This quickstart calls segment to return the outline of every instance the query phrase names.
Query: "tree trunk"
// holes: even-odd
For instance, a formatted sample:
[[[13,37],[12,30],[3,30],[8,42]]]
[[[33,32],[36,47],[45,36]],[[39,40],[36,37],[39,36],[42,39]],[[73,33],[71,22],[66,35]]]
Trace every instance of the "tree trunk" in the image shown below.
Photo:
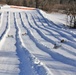
[[[35,0],[36,4],[36,8],[38,8],[38,0]]]

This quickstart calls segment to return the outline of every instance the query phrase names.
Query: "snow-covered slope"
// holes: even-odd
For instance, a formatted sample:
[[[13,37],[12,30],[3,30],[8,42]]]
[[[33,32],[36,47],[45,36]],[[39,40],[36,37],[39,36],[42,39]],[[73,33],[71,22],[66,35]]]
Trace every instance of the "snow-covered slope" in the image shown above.
[[[43,10],[35,9],[29,10],[29,7],[28,10],[13,8],[10,7],[12,6],[4,5],[0,11],[1,12],[0,19],[0,55],[0,75],[76,75],[76,29],[69,29],[62,25],[66,23],[65,18],[66,20],[66,15],[64,14],[48,14],[42,11]]]

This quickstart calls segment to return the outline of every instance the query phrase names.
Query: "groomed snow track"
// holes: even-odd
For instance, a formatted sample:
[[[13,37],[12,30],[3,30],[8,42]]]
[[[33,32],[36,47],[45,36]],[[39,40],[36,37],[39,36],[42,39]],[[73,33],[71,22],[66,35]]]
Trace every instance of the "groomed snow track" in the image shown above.
[[[38,9],[30,10],[26,10],[20,11],[22,9],[17,9],[18,11],[13,11],[15,10],[17,10],[14,8],[9,8],[9,10],[7,11],[3,11],[2,9],[1,13],[0,34],[0,75],[76,75],[76,31],[74,32],[73,30],[69,29],[65,29],[63,25],[59,25],[54,23],[47,18],[46,19],[44,14],[44,17],[42,12]],[[56,43],[60,45],[56,50],[54,47],[54,46]],[[63,39],[66,41],[62,43],[60,42]],[[11,9],[14,10],[12,11],[11,11]]]

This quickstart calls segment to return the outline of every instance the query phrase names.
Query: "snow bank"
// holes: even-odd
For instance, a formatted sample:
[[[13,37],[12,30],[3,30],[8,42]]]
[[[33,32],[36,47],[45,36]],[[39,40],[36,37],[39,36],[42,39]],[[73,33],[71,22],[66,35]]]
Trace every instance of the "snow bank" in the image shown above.
[[[67,21],[67,15],[66,14],[56,13],[51,12],[53,13],[47,13],[41,10],[39,10],[45,18],[46,18],[52,21],[56,24],[62,24],[66,25]]]

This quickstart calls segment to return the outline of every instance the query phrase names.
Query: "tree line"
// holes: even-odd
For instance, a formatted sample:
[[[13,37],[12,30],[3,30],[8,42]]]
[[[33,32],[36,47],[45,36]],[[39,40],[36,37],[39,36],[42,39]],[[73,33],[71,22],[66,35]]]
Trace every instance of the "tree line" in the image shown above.
[[[1,3],[1,1],[6,3],[7,4],[12,5],[16,5],[29,7],[33,7],[42,9],[48,11],[57,11],[61,9],[63,10],[67,9],[68,5],[67,7],[68,3],[70,6],[73,1],[76,2],[76,0],[0,0]]]
[[[2,1],[8,4],[17,5],[27,6],[32,7],[40,8],[44,9],[47,8],[47,9],[51,6],[55,5],[56,4],[67,4],[73,2],[71,1],[75,1],[76,3],[76,0],[0,0],[1,1]]]

